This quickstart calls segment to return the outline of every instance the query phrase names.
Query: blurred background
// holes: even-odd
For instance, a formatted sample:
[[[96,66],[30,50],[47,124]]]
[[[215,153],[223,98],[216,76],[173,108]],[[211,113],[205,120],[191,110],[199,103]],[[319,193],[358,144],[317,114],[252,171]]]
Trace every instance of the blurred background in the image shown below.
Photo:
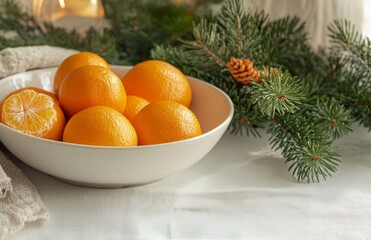
[[[327,26],[335,19],[349,19],[357,28],[357,30],[370,37],[371,35],[371,0],[246,0],[246,4],[253,6],[264,11],[269,14],[270,18],[275,19],[289,15],[298,15],[301,19],[307,23],[306,26],[309,33],[311,45],[315,48],[319,46],[325,47],[329,45],[327,34]],[[88,17],[93,17],[102,18],[104,14],[101,0],[16,0],[30,13],[40,11],[42,4],[44,8],[42,11],[46,11],[50,14],[58,6],[65,3],[65,7],[70,7],[65,11],[76,11],[83,16]],[[76,26],[81,28],[90,26],[93,23],[87,22],[84,18],[76,19],[64,19],[64,21],[59,21],[62,13],[55,12],[53,16],[48,15],[49,19],[54,18],[56,26],[63,26],[67,28],[71,26]],[[171,0],[176,4],[181,4],[185,2],[195,4],[200,4],[201,0]],[[98,23],[94,23],[104,27],[104,20]],[[218,4],[214,4],[215,11],[218,11]],[[122,1],[122,5],[126,5],[126,1]],[[94,5],[101,5],[95,8]]]

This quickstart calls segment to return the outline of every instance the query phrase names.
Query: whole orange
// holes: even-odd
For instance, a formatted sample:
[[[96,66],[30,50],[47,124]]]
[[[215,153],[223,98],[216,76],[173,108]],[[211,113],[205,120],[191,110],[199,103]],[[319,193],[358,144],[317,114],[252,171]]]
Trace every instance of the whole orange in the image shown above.
[[[9,96],[3,101],[2,106],[1,122],[6,125],[18,131],[38,137],[55,140],[61,140],[63,131],[65,124],[65,117],[59,105],[48,94],[40,93],[30,89],[25,89]]]
[[[54,92],[58,97],[58,94],[61,83],[68,74],[73,70],[79,67],[87,65],[97,65],[110,69],[110,67],[106,60],[94,53],[90,52],[81,52],[72,55],[63,60],[59,65],[55,74],[54,79]]]
[[[122,83],[119,77],[109,69],[100,66],[90,65],[83,66],[74,70],[65,78],[60,87],[59,94],[59,102],[67,117],[71,117],[78,112],[89,107],[101,105],[113,108],[121,113],[124,112],[126,105],[126,92]]]
[[[129,95],[127,97],[127,102],[125,110],[123,114],[130,122],[134,116],[145,106],[150,102],[145,99],[137,96]]]
[[[137,146],[137,137],[136,132],[132,125],[121,113],[109,107],[103,106],[95,106],[83,110],[74,115],[67,123],[63,135],[63,141],[73,143],[92,145],[111,146]]]
[[[192,97],[192,92],[191,87],[187,78],[178,68],[166,62],[157,60],[148,60],[137,64],[124,76],[122,80],[128,95],[133,95],[142,97],[151,102],[161,100],[169,100],[177,102],[187,107],[190,105]]]
[[[138,112],[132,120],[132,124],[136,130],[138,137],[138,144],[141,145],[157,144],[176,141],[185,139],[195,137],[201,134],[201,127],[197,118],[193,112],[183,105],[172,101],[163,100],[165,101],[158,101],[152,102],[145,106],[142,110]]]

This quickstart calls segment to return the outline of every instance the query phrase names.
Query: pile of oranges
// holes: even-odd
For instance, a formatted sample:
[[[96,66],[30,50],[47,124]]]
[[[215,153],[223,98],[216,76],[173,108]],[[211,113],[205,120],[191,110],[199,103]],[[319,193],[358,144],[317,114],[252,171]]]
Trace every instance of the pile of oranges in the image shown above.
[[[34,87],[19,89],[7,95],[0,104],[0,118],[2,123],[24,133],[43,138],[73,143],[106,146],[130,146],[156,144],[171,142],[194,137],[201,134],[201,129],[198,119],[189,108],[192,98],[192,91],[188,79],[179,69],[164,61],[152,60],[145,61],[136,65],[121,79],[111,70],[109,65],[101,56],[88,52],[80,52],[65,59],[58,67],[54,79],[53,93]]]

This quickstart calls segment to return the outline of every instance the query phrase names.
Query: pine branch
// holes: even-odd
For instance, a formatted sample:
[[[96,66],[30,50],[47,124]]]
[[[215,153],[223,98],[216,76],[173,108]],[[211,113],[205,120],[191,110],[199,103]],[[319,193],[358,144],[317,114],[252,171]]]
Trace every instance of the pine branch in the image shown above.
[[[192,51],[187,51],[188,48],[158,46],[153,49],[151,54],[153,58],[167,61],[178,67],[180,69],[187,75],[206,80],[215,86],[221,89],[227,94],[228,94],[234,104],[235,111],[229,130],[234,134],[240,133],[240,134],[244,133],[247,135],[260,136],[258,129],[263,128],[267,118],[261,115],[253,105],[250,99],[251,97],[251,88],[246,86],[237,85],[229,73],[222,70],[212,72],[206,71],[202,68],[198,68],[194,66],[195,62],[195,58]]]
[[[173,65],[177,67],[182,70],[183,73],[189,76],[193,76],[198,77],[202,72],[199,73],[196,68],[193,68],[193,60],[183,48],[177,47],[172,47],[168,46],[166,47],[163,45],[159,45],[154,47],[151,51],[151,56],[153,59],[166,60],[170,62]]]
[[[361,124],[366,127],[371,131],[371,88],[353,84],[358,81],[356,80],[350,82],[338,82],[336,87],[336,91],[332,94],[338,98],[346,108],[350,110],[352,117]],[[352,78],[347,78],[350,79]]]
[[[19,34],[28,33],[32,33],[33,35],[37,35],[41,33],[41,29],[38,25],[30,15],[24,12],[18,4],[11,0],[0,0],[0,29],[4,31],[15,31]]]
[[[334,21],[329,27],[331,41],[334,45],[332,49],[334,53],[340,60],[343,65],[342,72],[348,78],[356,84],[354,85],[360,85],[362,87],[371,88],[371,40],[368,38],[363,38],[363,36],[356,31],[354,25],[347,21],[343,20],[344,21]]]
[[[224,41],[226,44],[229,51],[228,56],[234,56],[238,58],[247,57],[247,54],[251,58],[256,59],[260,52],[259,51],[260,31],[265,21],[264,17],[260,19],[258,15],[248,14],[248,9],[246,9],[245,4],[240,4],[236,1],[227,1],[221,9],[221,14],[224,18],[217,18],[218,23],[217,24],[219,32],[228,32]],[[233,26],[233,28],[229,27]]]
[[[336,139],[341,137],[352,131],[351,129],[351,125],[353,122],[350,112],[350,110],[348,110],[335,99],[326,97],[322,97],[317,99],[316,103],[310,113],[310,116],[313,122],[323,130],[323,132],[327,132],[331,138]]]
[[[371,42],[369,38],[365,38],[355,30],[355,27],[349,22],[345,20],[340,21],[334,21],[329,27],[331,40],[334,45],[332,50],[343,66],[338,71],[339,78],[335,82],[334,87],[331,94],[341,101],[346,107],[350,109],[352,116],[358,121],[370,130],[371,130]]]
[[[233,118],[229,127],[229,131],[233,134],[246,134],[247,136],[252,135],[256,137],[261,136],[258,130],[264,128],[266,121],[267,123],[268,118],[262,115],[259,111],[254,105],[251,100],[251,95],[252,91],[251,87],[237,85],[235,81],[231,80],[229,75],[222,74],[218,76],[214,74],[206,74],[201,73],[198,78],[204,79],[208,79],[208,82],[221,89],[229,96],[234,104],[234,114]]]
[[[193,27],[192,22],[194,18],[198,18],[201,15],[206,14],[209,4],[220,1],[216,0],[201,1],[195,5],[182,4],[178,5],[173,4],[171,0],[153,0],[149,1],[143,0],[127,0],[123,5],[121,0],[105,0],[104,3],[108,19],[111,24],[113,36],[118,40],[118,51],[133,65],[139,62],[150,58],[150,51],[158,44],[163,44],[175,46],[179,44],[178,38],[189,39],[191,35]]]
[[[271,146],[277,150],[281,150],[286,162],[290,164],[289,169],[298,180],[317,181],[325,179],[336,171],[339,161],[339,156],[331,145],[335,138],[346,134],[350,129],[351,118],[348,111],[337,101],[333,99],[329,100],[322,99],[317,101],[318,97],[327,92],[329,86],[333,86],[334,80],[340,74],[339,70],[344,65],[329,61],[323,52],[315,53],[309,47],[304,26],[297,17],[289,17],[270,22],[264,12],[252,11],[243,8],[243,0],[226,0],[219,15],[212,18],[202,20],[194,26],[194,39],[183,41],[178,48],[159,46],[152,51],[152,57],[173,63],[188,74],[205,80],[224,90],[231,98],[235,107],[235,113],[230,128],[232,133],[245,132],[258,136],[258,130],[268,121],[272,122],[268,131],[271,135]],[[243,71],[259,72],[258,80],[253,78],[245,83],[257,81],[251,86],[242,84],[234,78],[238,76],[248,76],[248,72]],[[240,58],[239,67],[234,74],[230,70],[228,60],[232,58]],[[249,59],[245,64],[241,59]],[[278,67],[282,72],[271,66]],[[322,84],[317,87],[316,82]]]
[[[341,50],[349,52],[356,56],[362,61],[366,67],[371,68],[371,44],[370,39],[364,38],[360,33],[356,31],[354,25],[349,22],[350,21],[344,20],[336,20],[331,24],[330,24],[328,28],[330,33],[331,42],[335,44],[334,48],[338,51],[342,51]]]
[[[296,78],[291,76],[288,72],[283,73],[278,71],[265,70],[267,77],[266,79],[263,73],[262,84],[255,84],[252,91],[251,97],[252,101],[256,106],[263,114],[273,118],[276,114],[280,115],[284,115],[287,113],[293,113],[298,110],[301,102],[304,98],[302,87],[299,82]]]
[[[322,129],[318,127],[311,121],[307,119],[302,115],[294,114],[296,115],[287,115],[284,117],[275,117],[270,127],[267,132],[271,134],[270,142],[275,150],[281,150],[286,163],[290,164],[289,169],[299,182],[300,181],[307,180],[308,182],[319,181],[321,176],[324,180],[335,172],[340,161],[338,155],[331,146],[331,142],[321,133]]]
[[[264,62],[265,65],[271,64],[276,65],[290,66],[292,68],[297,65],[301,68],[300,64],[302,60],[306,57],[305,55],[309,48],[306,42],[307,40],[307,34],[304,30],[304,23],[300,23],[300,19],[297,17],[292,17],[288,16],[288,17],[280,19],[274,21],[270,21],[262,28],[263,40],[262,45],[265,49],[266,55]]]
[[[118,41],[118,47],[123,57],[127,59],[133,64],[134,64],[148,58],[148,54],[153,46],[162,42],[169,36],[169,32],[170,30],[160,26],[168,26],[178,18],[179,10],[175,7],[171,9],[169,3],[161,4],[157,1],[153,1],[146,3],[142,0],[135,1],[131,0],[127,1],[123,5],[121,1],[113,0],[105,0],[105,7],[108,19],[111,25],[113,34]],[[189,27],[191,27],[192,18],[188,16]],[[166,18],[167,24],[165,24],[160,20]],[[185,12],[185,6],[181,9]],[[169,21],[170,15],[173,18]]]
[[[203,66],[204,69],[210,71],[220,71],[220,69],[225,68],[225,61],[226,57],[221,54],[228,52],[225,42],[226,35],[218,31],[218,25],[210,22],[204,19],[199,24],[195,25],[193,31],[194,37],[194,41],[183,41],[184,45],[183,47],[192,55],[204,63]]]

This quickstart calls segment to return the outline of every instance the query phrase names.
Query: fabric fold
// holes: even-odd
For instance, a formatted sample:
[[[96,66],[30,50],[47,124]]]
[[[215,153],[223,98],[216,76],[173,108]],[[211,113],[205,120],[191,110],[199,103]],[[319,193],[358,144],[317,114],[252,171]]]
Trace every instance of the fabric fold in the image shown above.
[[[1,199],[7,196],[8,193],[12,191],[11,179],[10,179],[4,171],[1,165],[0,166],[0,199]],[[1,158],[5,157],[1,155],[0,156],[0,162],[4,161]]]
[[[44,68],[56,66],[64,59],[69,56],[79,51],[57,47],[43,45],[41,46],[33,46],[13,48],[7,48],[0,51],[0,79],[10,75],[28,70],[40,68]]]
[[[2,167],[3,171],[10,180],[11,178],[11,186],[12,190],[8,190],[0,201],[0,239],[4,239],[9,235],[18,231],[24,227],[25,223],[42,219],[48,219],[48,211],[41,199],[35,187],[23,173],[11,160],[7,155],[11,155],[5,149],[3,145],[0,145],[0,164]]]

